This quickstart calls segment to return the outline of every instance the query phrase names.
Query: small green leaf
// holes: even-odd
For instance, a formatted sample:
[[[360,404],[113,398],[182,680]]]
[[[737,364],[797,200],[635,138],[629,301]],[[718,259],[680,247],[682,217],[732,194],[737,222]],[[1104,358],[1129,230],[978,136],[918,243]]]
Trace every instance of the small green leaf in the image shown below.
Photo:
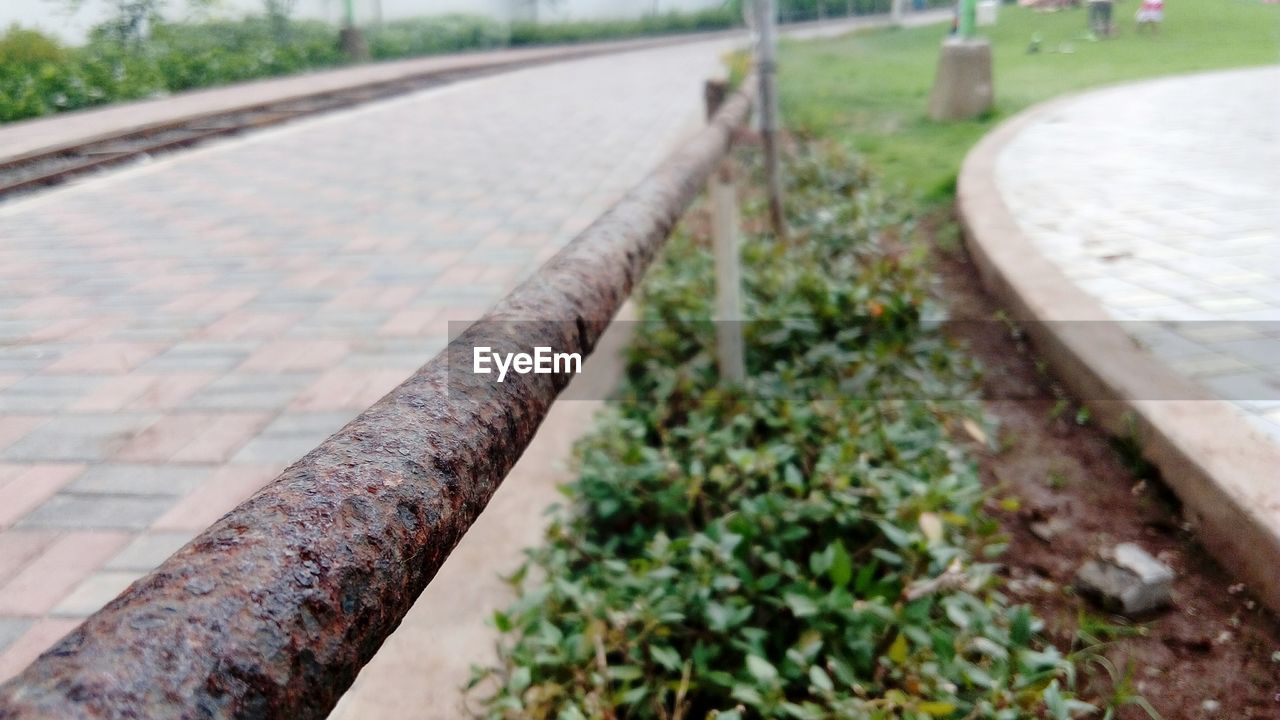
[[[901,547],[908,547],[911,543],[911,538],[910,534],[892,523],[885,521],[878,521],[877,525],[888,540],[896,546]]]
[[[501,632],[505,633],[511,631],[512,625],[508,615],[500,611],[495,611],[493,615],[494,626]]]
[[[521,666],[513,670],[508,682],[508,691],[513,695],[518,695],[524,691],[531,683],[531,671],[529,667],[525,666]]]
[[[916,709],[932,717],[945,717],[952,714],[956,711],[956,707],[953,703],[940,701],[925,701],[917,704]]]
[[[679,670],[681,666],[681,659],[679,654],[676,650],[665,646],[654,645],[649,647],[649,652],[654,661],[661,666],[666,669],[674,672]]]
[[[635,680],[643,677],[643,672],[640,667],[633,665],[610,665],[608,668],[608,673],[611,679],[623,681]]]
[[[1070,714],[1066,703],[1060,692],[1058,681],[1054,680],[1044,690],[1043,697],[1046,707],[1054,720],[1070,720]]]
[[[1032,633],[1031,626],[1031,615],[1029,607],[1024,605],[1014,609],[1010,630],[1010,640],[1011,644],[1021,646],[1026,645],[1030,642]]]
[[[846,587],[852,579],[853,569],[851,557],[841,541],[837,540],[830,545],[832,560],[828,574],[835,587],[842,588]]]
[[[829,676],[821,667],[815,665],[810,667],[809,672],[809,678],[812,685],[820,690],[824,692],[832,692],[834,688],[834,684]]]
[[[894,663],[900,665],[906,661],[909,653],[909,644],[905,634],[899,633],[888,649],[887,654],[888,658]]]
[[[798,618],[808,617],[817,614],[819,610],[818,605],[810,598],[803,595],[792,593],[784,596],[784,601],[793,614]]]
[[[755,679],[763,684],[771,685],[778,679],[778,671],[774,666],[762,657],[755,655],[747,655],[746,660],[747,670]]]

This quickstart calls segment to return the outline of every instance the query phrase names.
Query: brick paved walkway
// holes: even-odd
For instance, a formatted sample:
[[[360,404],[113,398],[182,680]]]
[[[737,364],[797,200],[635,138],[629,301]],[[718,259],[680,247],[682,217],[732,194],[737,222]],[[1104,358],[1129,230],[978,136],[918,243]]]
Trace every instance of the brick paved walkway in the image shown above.
[[[1280,123],[1280,69],[1272,67],[1167,79],[1091,93],[1045,114],[1009,142],[998,159],[997,180],[1005,201],[1030,240],[1084,290],[1095,297],[1140,342],[1175,369],[1240,407],[1258,428],[1280,443]]]
[[[470,320],[602,212],[701,122],[701,82],[718,73],[727,42],[719,41],[545,66],[396,99],[214,146],[0,207],[0,508],[0,677],[12,674],[63,633],[410,374],[443,345],[448,320]]]

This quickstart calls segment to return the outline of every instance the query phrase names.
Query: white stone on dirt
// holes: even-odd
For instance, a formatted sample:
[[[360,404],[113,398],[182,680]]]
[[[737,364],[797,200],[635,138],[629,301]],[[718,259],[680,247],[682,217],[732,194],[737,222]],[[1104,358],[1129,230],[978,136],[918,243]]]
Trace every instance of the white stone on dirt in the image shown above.
[[[1102,554],[1100,558],[1087,561],[1077,570],[1076,583],[1081,590],[1098,598],[1103,605],[1127,615],[1138,615],[1169,604],[1174,576],[1172,569],[1152,556],[1139,546],[1132,543],[1123,543]]]

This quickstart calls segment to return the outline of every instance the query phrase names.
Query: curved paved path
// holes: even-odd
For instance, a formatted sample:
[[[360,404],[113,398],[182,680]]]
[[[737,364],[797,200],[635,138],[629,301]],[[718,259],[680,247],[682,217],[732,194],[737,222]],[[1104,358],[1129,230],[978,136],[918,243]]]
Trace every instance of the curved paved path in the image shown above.
[[[1280,443],[1280,67],[1170,78],[1089,93],[1039,115],[1006,145],[996,161],[996,182],[1003,199],[1025,236],[1076,285],[1092,296],[1140,342],[1177,371],[1243,410],[1258,428]]]

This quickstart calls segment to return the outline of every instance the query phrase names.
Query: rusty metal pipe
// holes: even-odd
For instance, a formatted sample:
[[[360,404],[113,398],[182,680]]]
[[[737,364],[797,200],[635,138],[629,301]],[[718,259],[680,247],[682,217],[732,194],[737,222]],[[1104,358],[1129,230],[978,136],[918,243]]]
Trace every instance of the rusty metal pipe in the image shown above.
[[[447,348],[397,388],[86,621],[0,689],[0,719],[143,718],[319,718],[325,716],[397,625],[484,507],[530,441],[567,379],[567,375],[511,375],[503,384],[448,370],[449,361],[468,362],[471,347],[526,348],[542,345],[587,355],[681,216],[729,148],[732,132],[749,113],[749,98],[735,94],[702,131]]]

